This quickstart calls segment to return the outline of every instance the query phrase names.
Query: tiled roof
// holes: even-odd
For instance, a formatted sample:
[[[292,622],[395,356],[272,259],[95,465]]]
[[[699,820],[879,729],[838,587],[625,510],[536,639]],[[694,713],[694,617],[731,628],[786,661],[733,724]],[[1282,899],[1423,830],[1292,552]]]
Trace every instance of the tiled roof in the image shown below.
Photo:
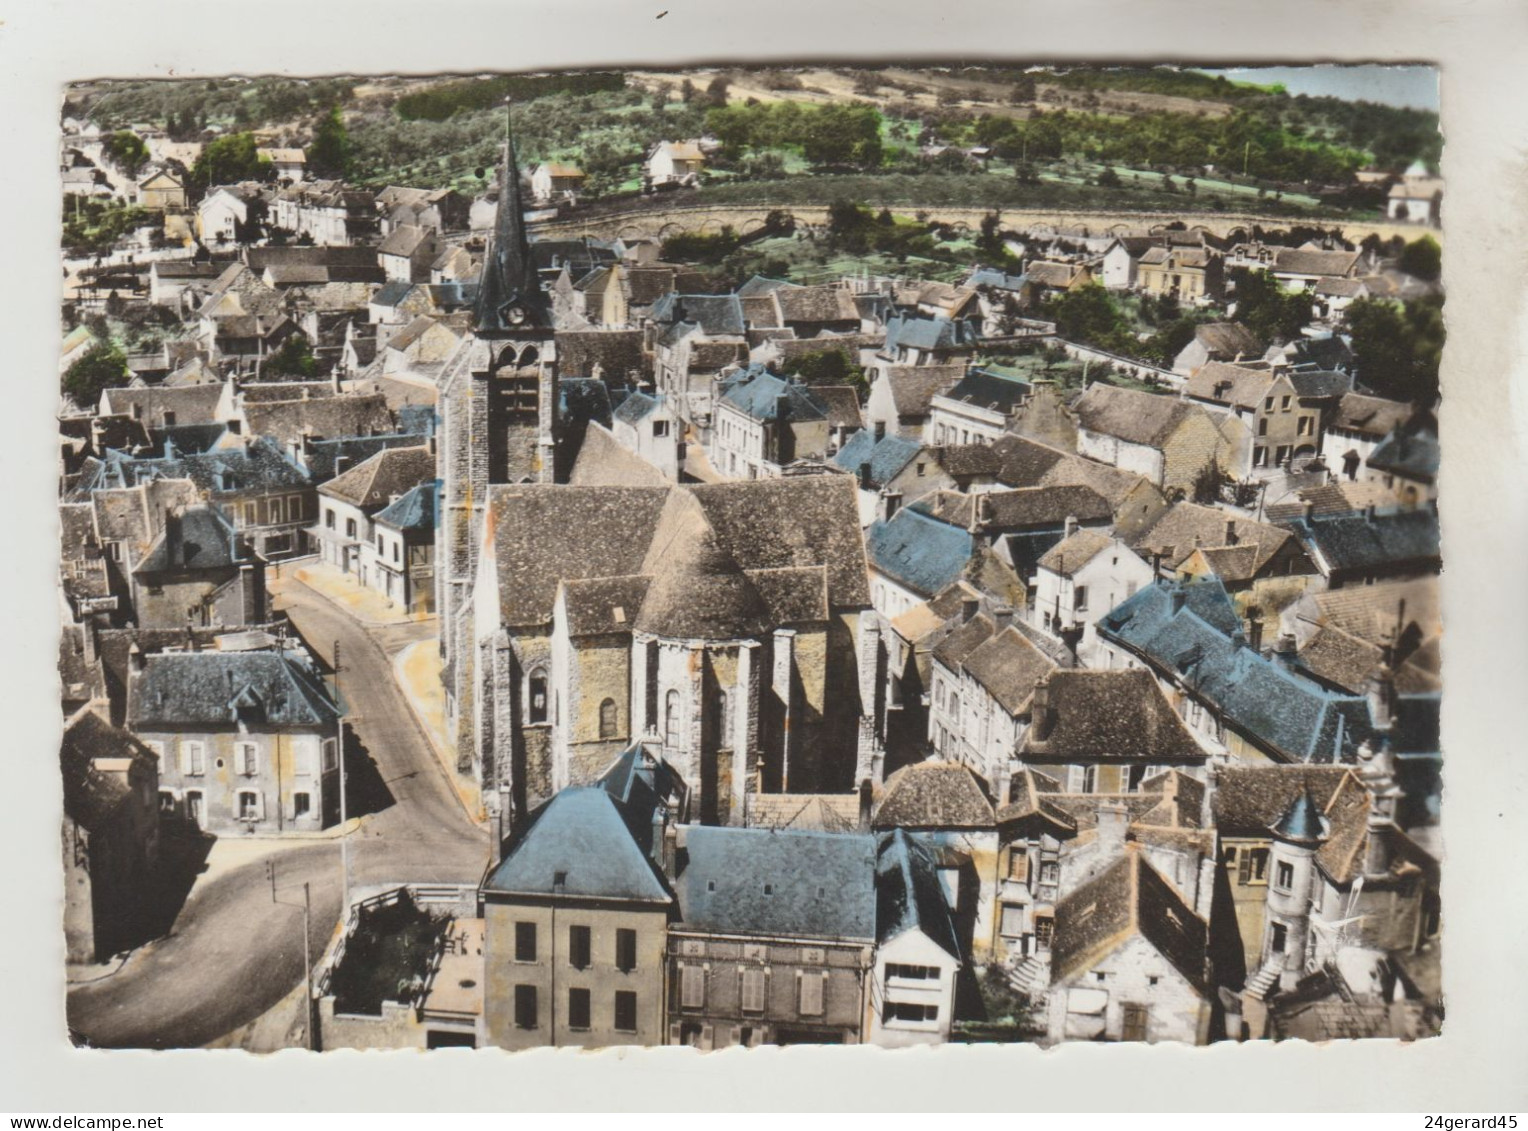
[[[923,762],[903,767],[889,777],[873,820],[875,829],[907,828],[916,829],[989,829],[996,826],[993,805],[975,775],[968,767],[956,762]]]
[[[785,325],[796,323],[859,322],[859,315],[851,293],[846,287],[831,285],[781,287],[774,292],[774,298],[778,305]]]
[[[1440,552],[1438,514],[1432,509],[1377,511],[1372,509],[1356,514],[1317,516],[1289,520],[1286,525],[1309,547],[1318,553],[1332,571],[1376,569],[1398,565],[1430,566],[1438,563]]]
[[[1183,392],[1185,396],[1226,404],[1245,409],[1256,409],[1261,406],[1270,389],[1281,375],[1268,368],[1255,369],[1218,361],[1208,361],[1184,385]]]
[[[100,772],[94,765],[95,759],[140,759],[152,761],[153,754],[131,733],[113,726],[90,710],[83,710],[66,724],[60,749],[65,817],[90,831],[105,827],[122,807],[131,803],[135,795],[132,785],[121,776]]]
[[[965,655],[961,665],[998,703],[1011,716],[1018,717],[1028,709],[1035,685],[1047,673],[1055,670],[1058,664],[1043,652],[1017,627],[1009,626],[978,644]]]
[[[882,487],[912,462],[923,448],[918,442],[887,434],[877,441],[870,430],[862,429],[851,436],[834,456],[832,462],[837,466],[857,475],[862,464],[870,464],[870,485],[875,488]]]
[[[1094,529],[1080,529],[1072,535],[1059,542],[1044,554],[1037,563],[1039,567],[1069,578],[1114,543],[1114,539],[1106,532]]]
[[[1079,426],[1092,432],[1159,449],[1189,417],[1204,414],[1202,408],[1177,398],[1136,391],[1094,382],[1073,406]]]
[[[589,424],[569,478],[569,485],[581,487],[666,487],[669,481],[661,470],[637,453],[623,446],[608,429],[596,421]]]
[[[616,800],[602,786],[574,786],[559,791],[550,801],[536,810],[483,885],[484,895],[562,896],[578,899],[604,899],[659,904],[671,903],[671,897],[653,861],[635,842]]]
[[[1301,275],[1324,276],[1345,276],[1353,270],[1361,253],[1357,251],[1325,251],[1321,250],[1281,248],[1276,253],[1273,265],[1274,272]]]
[[[888,366],[884,371],[897,415],[904,419],[915,419],[929,415],[931,398],[959,382],[966,372],[964,362],[946,365]]]
[[[1345,766],[1262,766],[1228,765],[1217,770],[1210,809],[1217,829],[1223,837],[1265,837],[1298,795],[1307,790],[1311,793],[1319,808],[1325,809],[1338,787],[1352,772]]]
[[[945,522],[969,529],[973,526],[984,532],[1014,531],[1042,527],[1062,527],[1069,517],[1084,522],[1108,522],[1114,515],[1107,500],[1088,486],[1055,486],[979,492],[974,494],[945,490],[933,492],[912,503],[910,507]]]
[[[305,433],[313,438],[352,437],[393,432],[395,428],[385,395],[378,393],[356,394],[348,393],[282,401],[254,403],[246,399],[243,409],[251,435],[269,437],[281,443],[299,440]]]
[[[1359,432],[1377,439],[1383,438],[1409,418],[1412,412],[1411,405],[1356,393],[1347,393],[1340,401],[1332,427]]]
[[[395,499],[421,484],[436,479],[436,457],[426,446],[385,448],[322,486],[320,493],[365,509],[385,507]]]
[[[555,336],[557,351],[558,373],[569,376],[588,377],[593,375],[597,364],[607,384],[618,385],[627,384],[632,373],[643,374],[649,369],[644,355],[642,330],[592,330],[588,331],[558,331]]]
[[[1056,905],[1051,961],[1052,984],[1063,982],[1099,963],[1134,936],[1144,938],[1201,993],[1209,993],[1205,967],[1209,933],[1206,925],[1137,850],[1127,850],[1124,856],[1097,876],[1075,889]]]
[[[164,528],[134,572],[140,574],[231,568],[258,561],[242,551],[234,527],[220,511],[212,506],[189,507],[181,513],[166,515]]]
[[[1027,733],[1021,752],[1022,757],[1048,762],[1134,761],[1156,766],[1205,760],[1206,755],[1166,699],[1153,674],[1142,669],[1118,670],[1062,670],[1051,671],[1045,678],[1050,727],[1040,738],[1039,702],[1032,702],[1037,723]]]
[[[1244,325],[1237,322],[1203,323],[1195,327],[1195,340],[1207,348],[1212,358],[1223,360],[1233,360],[1239,357],[1249,358],[1261,356],[1266,345]]]
[[[315,727],[332,725],[340,711],[312,668],[296,656],[273,651],[230,652],[201,651],[151,654],[143,657],[144,669],[129,678],[128,725],[138,731],[172,727],[232,728],[243,710],[252,712],[265,725]]]
[[[108,466],[122,486],[158,479],[189,479],[202,492],[217,492],[306,487],[309,482],[307,475],[290,460],[284,451],[265,438],[255,438],[247,442],[216,448],[206,452],[137,459],[113,454]]]
[[[159,424],[166,411],[174,413],[177,424],[204,424],[216,422],[216,412],[223,388],[215,383],[167,388],[160,387],[118,388],[105,390],[102,395],[102,415],[134,416],[151,424]]]
[[[1165,511],[1150,527],[1132,539],[1132,549],[1147,558],[1160,553],[1168,567],[1177,568],[1199,548],[1216,548],[1231,545],[1256,547],[1253,571],[1259,570],[1290,541],[1289,531],[1273,525],[1233,516],[1218,508],[1181,500]],[[1233,528],[1235,542],[1227,539],[1228,522]]]
[[[878,846],[874,836],[783,830],[696,826],[687,827],[683,850],[688,862],[677,881],[682,929],[744,935],[873,941],[876,937],[875,872]]]

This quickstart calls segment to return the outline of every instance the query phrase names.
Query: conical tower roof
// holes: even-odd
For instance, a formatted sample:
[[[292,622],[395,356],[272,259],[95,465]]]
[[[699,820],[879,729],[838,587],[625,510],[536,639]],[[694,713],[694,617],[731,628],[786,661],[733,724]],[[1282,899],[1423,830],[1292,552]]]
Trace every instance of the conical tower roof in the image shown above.
[[[512,134],[506,137],[505,158],[499,172],[499,194],[493,235],[484,260],[475,310],[475,331],[488,333],[550,327],[550,312],[531,255],[524,224],[524,208]]]
[[[1278,823],[1271,827],[1271,831],[1277,839],[1293,844],[1314,847],[1326,839],[1327,824],[1307,787],[1293,800]]]
[[[721,640],[756,636],[771,627],[767,603],[733,558],[723,548],[699,504],[687,490],[674,489],[666,506],[643,568],[653,578],[634,626],[637,630],[671,638]]]

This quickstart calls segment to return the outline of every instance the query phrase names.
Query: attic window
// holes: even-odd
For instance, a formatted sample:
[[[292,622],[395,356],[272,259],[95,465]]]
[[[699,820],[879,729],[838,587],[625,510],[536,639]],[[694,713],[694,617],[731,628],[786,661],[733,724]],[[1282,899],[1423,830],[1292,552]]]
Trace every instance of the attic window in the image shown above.
[[[707,883],[707,892],[716,892],[716,880],[709,880]]]
[[[1078,912],[1075,917],[1076,922],[1082,922],[1091,916],[1097,910],[1097,902],[1089,904]]]
[[[763,884],[763,891],[765,895],[773,895],[773,885],[769,883]]]
[[[622,624],[626,623],[626,614],[623,606],[615,606],[613,609],[613,619],[618,624]]]

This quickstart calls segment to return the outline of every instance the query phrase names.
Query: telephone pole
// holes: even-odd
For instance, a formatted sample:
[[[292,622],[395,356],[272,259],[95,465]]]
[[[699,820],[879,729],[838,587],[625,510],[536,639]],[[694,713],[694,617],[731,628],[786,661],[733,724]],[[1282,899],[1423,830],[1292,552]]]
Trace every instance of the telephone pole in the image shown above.
[[[342,870],[342,916],[348,916],[350,904],[349,899],[350,873],[348,842],[348,822],[343,709],[341,705],[340,675],[343,670],[341,659],[341,643],[336,639],[333,644],[333,661],[335,700],[338,711],[337,720],[337,755],[338,763],[340,838]]]
[[[303,882],[304,901],[303,905],[303,924],[302,928],[305,995],[304,1000],[304,1024],[305,1046],[309,1052],[315,1050],[314,1025],[311,943],[311,909],[310,882]],[[271,886],[272,905],[295,907],[294,903],[284,903],[277,898],[275,861],[271,860],[267,862],[267,871]]]

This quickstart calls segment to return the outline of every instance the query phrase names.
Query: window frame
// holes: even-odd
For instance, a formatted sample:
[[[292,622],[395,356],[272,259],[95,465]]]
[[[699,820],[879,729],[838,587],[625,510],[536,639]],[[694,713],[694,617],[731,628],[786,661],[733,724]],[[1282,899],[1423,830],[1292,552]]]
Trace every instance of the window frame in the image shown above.
[[[533,964],[537,962],[539,950],[538,925],[534,920],[516,920],[514,924],[514,962],[522,964]]]
[[[570,987],[568,991],[567,1014],[567,1025],[570,1030],[584,1032],[589,1031],[592,1027],[592,1008],[591,991],[585,987]]]
[[[616,990],[614,994],[613,1007],[613,1028],[616,1032],[635,1033],[639,1031],[637,993],[633,990]],[[623,1024],[623,1012],[627,1012],[629,1017],[629,1026]]]
[[[521,983],[514,986],[512,1007],[514,1028],[529,1031],[539,1028],[539,1015],[538,986]]]
[[[617,928],[614,935],[615,957],[615,966],[622,973],[633,973],[638,967],[638,943],[636,930],[632,928]]]

